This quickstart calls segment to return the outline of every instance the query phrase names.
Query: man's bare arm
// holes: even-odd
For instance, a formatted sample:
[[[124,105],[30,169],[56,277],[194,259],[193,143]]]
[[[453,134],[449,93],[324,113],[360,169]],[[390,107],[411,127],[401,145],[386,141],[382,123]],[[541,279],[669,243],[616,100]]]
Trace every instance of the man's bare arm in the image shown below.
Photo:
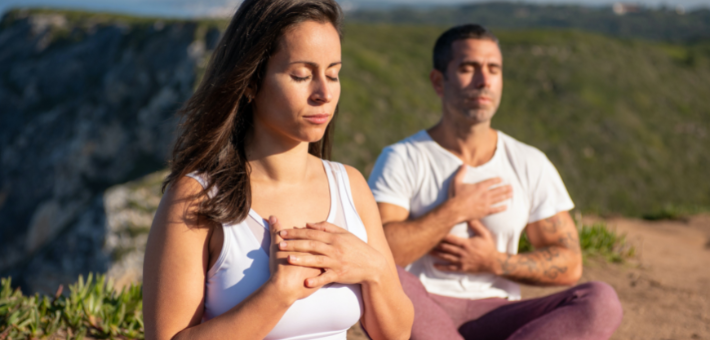
[[[384,231],[396,264],[403,267],[415,261],[433,249],[449,232],[454,225],[458,223],[455,215],[449,212],[450,208],[445,203],[437,207],[428,213],[416,219],[409,220],[409,211],[397,205],[386,203],[377,203],[383,224]]]
[[[488,179],[474,184],[462,183],[467,170],[465,164],[457,171],[449,188],[449,198],[443,203],[419,218],[409,220],[409,211],[402,207],[393,204],[383,203],[378,204],[385,235],[392,251],[396,264],[403,267],[415,261],[433,249],[450,231],[453,226],[464,221],[480,218],[506,210],[506,206],[493,206],[511,197],[513,189],[508,185],[492,188],[491,187],[503,181],[499,178]]]
[[[462,238],[452,235],[446,235],[442,241],[430,254],[443,262],[434,264],[439,270],[470,273],[492,273],[519,282],[534,285],[571,285],[580,279],[582,269],[581,256],[577,232],[573,221],[567,212],[561,212],[549,218],[529,224],[526,229],[531,244],[537,249],[532,252],[514,255],[498,252],[493,237],[488,229],[478,221],[470,221],[469,225],[476,235],[470,238]]]
[[[498,258],[500,269],[499,275],[518,282],[534,285],[574,285],[582,275],[582,260],[577,229],[569,213],[565,211],[543,220],[528,224],[526,231],[529,239],[535,250],[531,252],[514,255],[506,254]]]

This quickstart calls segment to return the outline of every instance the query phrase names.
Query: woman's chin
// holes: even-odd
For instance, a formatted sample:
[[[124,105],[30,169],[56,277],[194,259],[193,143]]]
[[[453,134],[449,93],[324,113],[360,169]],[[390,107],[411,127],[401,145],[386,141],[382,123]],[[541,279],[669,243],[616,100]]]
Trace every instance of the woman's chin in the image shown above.
[[[325,128],[321,128],[323,129],[308,129],[308,131],[302,131],[297,135],[299,136],[297,139],[303,142],[312,143],[319,142],[323,137],[325,133]]]

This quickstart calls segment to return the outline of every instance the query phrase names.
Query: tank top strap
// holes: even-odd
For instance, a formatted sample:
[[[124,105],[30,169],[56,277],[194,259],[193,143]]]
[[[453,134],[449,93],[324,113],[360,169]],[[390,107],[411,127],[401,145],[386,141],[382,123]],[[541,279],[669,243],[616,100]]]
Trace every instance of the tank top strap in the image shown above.
[[[353,233],[367,243],[367,233],[364,227],[364,225],[357,211],[352,194],[348,175],[344,165],[340,163],[327,161],[330,166],[333,170],[334,176],[337,182],[339,198],[348,229],[352,233]]]
[[[209,181],[206,175],[205,174],[195,171],[186,175],[186,176],[194,179],[205,189],[209,186]],[[216,194],[218,190],[216,186],[213,186],[208,193],[208,197],[212,198]]]

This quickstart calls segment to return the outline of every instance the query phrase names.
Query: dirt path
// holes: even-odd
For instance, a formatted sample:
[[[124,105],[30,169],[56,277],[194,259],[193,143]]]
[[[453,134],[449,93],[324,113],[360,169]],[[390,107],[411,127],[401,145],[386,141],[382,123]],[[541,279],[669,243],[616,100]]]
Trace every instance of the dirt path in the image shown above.
[[[618,340],[642,339],[647,340],[704,339],[710,340],[710,215],[699,215],[684,221],[661,221],[653,222],[635,219],[619,218],[605,219],[609,226],[627,235],[627,239],[636,247],[637,255],[635,259],[623,265],[608,264],[592,260],[585,264],[585,269],[581,282],[596,280],[607,282],[616,289],[624,309],[624,318],[621,325],[612,338]],[[564,288],[542,288],[525,286],[523,290],[523,299],[546,295],[558,291]],[[366,339],[358,328],[353,328],[348,336],[348,340],[359,340]],[[599,218],[585,218],[585,222],[593,222]]]

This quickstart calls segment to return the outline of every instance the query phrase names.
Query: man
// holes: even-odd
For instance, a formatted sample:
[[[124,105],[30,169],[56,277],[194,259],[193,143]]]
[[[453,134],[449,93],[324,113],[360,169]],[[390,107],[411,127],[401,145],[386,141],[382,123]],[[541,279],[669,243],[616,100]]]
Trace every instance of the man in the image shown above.
[[[439,124],[384,149],[368,181],[378,203],[386,236],[398,265],[403,286],[415,306],[415,320],[411,339],[608,339],[621,322],[622,310],[614,289],[604,283],[590,282],[547,297],[520,301],[520,291],[516,282],[537,285],[573,285],[581,277],[582,265],[578,234],[568,211],[574,206],[556,169],[542,152],[491,128],[490,122],[500,103],[503,83],[503,60],[497,39],[491,32],[478,25],[465,25],[450,29],[437,40],[434,50],[434,68],[430,75],[431,82],[442,103],[442,116]],[[535,250],[529,253],[517,254],[518,241],[524,230]]]

